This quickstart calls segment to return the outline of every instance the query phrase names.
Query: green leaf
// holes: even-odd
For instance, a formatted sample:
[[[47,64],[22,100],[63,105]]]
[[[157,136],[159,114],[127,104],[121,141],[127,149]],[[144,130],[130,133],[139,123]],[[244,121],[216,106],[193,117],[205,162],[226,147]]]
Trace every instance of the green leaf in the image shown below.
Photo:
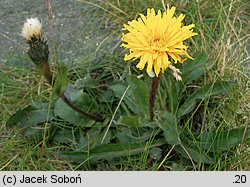
[[[24,108],[17,111],[17,112],[10,116],[10,117],[7,121],[6,126],[9,127],[13,127],[14,125],[23,126],[28,126],[30,124],[29,121],[29,114],[32,112],[37,110],[37,108],[31,104],[32,105],[29,105]],[[33,124],[32,121],[31,124]],[[39,119],[38,121],[40,121]]]
[[[67,75],[67,70],[66,66],[61,66],[59,70],[59,73],[56,79],[55,83],[53,87],[52,98],[52,100],[56,100],[61,93],[66,90],[68,84]]]
[[[180,136],[179,138],[179,133],[177,129],[177,121],[176,116],[168,112],[165,112],[160,115],[163,117],[162,123],[158,126],[163,130],[165,139],[170,145],[177,145],[181,143]]]
[[[120,126],[119,131],[117,131],[117,135],[116,136],[120,143],[134,143],[143,142],[148,140],[153,137],[151,136],[156,133],[154,129],[150,129],[134,128],[121,128]]]
[[[126,104],[130,110],[134,112],[134,113],[138,113],[140,110],[136,104],[132,95],[132,93],[131,89],[129,89],[123,99]],[[109,87],[114,93],[117,98],[121,99],[124,93],[127,89],[128,86],[122,83],[116,83],[114,84]]]
[[[75,89],[73,85],[68,85],[67,89],[65,93],[65,96],[69,99],[72,104],[76,106],[80,109],[87,112],[94,112],[98,111],[98,107],[96,102],[95,99],[90,97],[89,94],[85,93],[82,89]]]
[[[181,145],[176,145],[174,149],[176,152],[180,154],[180,156],[189,159],[191,159],[198,163],[212,164],[214,163],[214,159],[209,156],[208,153],[203,152],[205,151],[200,150],[195,146],[190,145],[185,143],[183,141]]]
[[[87,137],[83,135],[82,131],[80,131],[80,135],[79,142],[78,142],[76,151],[84,151],[88,149],[89,143],[88,138]]]
[[[134,98],[135,98],[135,103],[137,103],[137,104],[145,116],[149,116],[148,105],[148,90],[147,90],[144,82],[136,77],[137,76],[129,76],[128,79],[128,81],[132,89]]]
[[[139,123],[141,116],[137,115],[135,116],[122,116],[120,117],[118,122],[120,122],[118,123],[124,125],[129,126],[133,126],[135,127],[139,125]]]
[[[92,77],[88,74],[83,78],[77,79],[77,81],[75,83],[75,88],[77,89],[92,88],[97,86],[96,84],[95,86],[94,78]]]
[[[42,140],[44,131],[44,123],[46,122],[50,122],[47,127],[47,135],[51,135],[54,132],[55,128],[52,122],[51,121],[55,119],[55,117],[53,113],[53,105],[50,106],[49,104],[40,102],[35,102],[30,105],[18,111],[8,119],[7,124],[6,122],[7,127],[12,127],[15,125],[23,129],[23,135],[28,138],[39,141]]]
[[[107,90],[103,92],[102,92],[99,97],[98,100],[99,102],[106,103],[112,103],[114,101],[113,92],[112,90]]]
[[[88,127],[92,126],[95,122],[95,121],[88,118],[79,113],[74,110],[60,98],[56,101],[54,111],[56,116],[57,116],[73,124],[78,126],[78,125],[86,127]],[[97,111],[97,105],[95,101],[88,94],[83,92],[83,90],[81,90],[75,89],[73,85],[69,84],[66,91],[65,90],[65,95],[70,102],[75,106],[82,110],[82,111],[89,112]]]
[[[198,79],[199,78],[204,74],[206,70],[211,68],[212,66],[212,65],[207,59],[207,57],[205,53],[203,52],[199,52],[194,55],[194,60],[188,60],[187,62],[183,63],[182,70],[181,69],[183,81],[186,83],[189,83],[193,81]]]
[[[75,111],[70,107],[60,98],[57,101],[56,100],[54,112],[55,110],[55,116],[57,116],[70,123],[77,126],[90,127],[95,123],[95,121],[87,118],[79,113]]]
[[[87,161],[94,162],[102,159],[106,160],[112,158],[129,156],[138,154],[144,152],[146,148],[150,148],[160,146],[164,144],[166,142],[162,139],[161,139],[150,142],[152,143],[146,142],[139,143],[125,144],[107,144],[98,146],[90,150],[89,149],[89,153],[85,152],[67,152],[61,153],[61,157],[66,160],[73,161],[78,163],[82,163]]]
[[[53,137],[53,143],[66,144],[71,145],[73,141],[74,143],[75,141],[75,136],[73,127],[72,129],[66,128],[68,129],[61,129],[61,128],[59,129],[58,127],[57,131]]]
[[[232,82],[218,81],[214,83],[210,83],[204,86],[188,97],[182,106],[179,108],[178,113],[178,118],[189,113],[190,112],[194,109],[197,103],[198,102],[214,95],[223,94],[225,94],[231,90],[235,84],[235,83]]]
[[[226,130],[218,129],[214,131],[207,132],[200,134],[193,135],[189,137],[182,136],[182,146],[180,145],[176,146],[175,149],[180,155],[186,158],[190,158],[191,157],[195,162],[209,164],[215,163],[213,158],[211,158],[212,153],[216,153],[216,154],[220,153],[224,151],[227,151],[238,145],[242,142],[244,136],[244,142],[250,138],[250,128],[238,128],[236,129]]]
[[[53,114],[53,107],[52,103],[49,109],[49,105],[47,103],[37,102],[33,102],[33,103],[20,110],[19,110],[8,119],[7,124],[6,122],[7,127],[13,127],[14,125],[18,125],[21,127],[27,127],[34,126],[41,123],[55,119],[55,117]]]
[[[110,143],[110,142],[113,137],[112,136],[111,130],[110,129],[107,133],[106,135],[104,130],[103,132],[102,130],[102,132],[99,136],[100,138],[98,143],[103,142],[102,143],[102,144],[106,144]],[[105,135],[104,141],[102,142],[102,139],[104,136]]]
[[[162,93],[162,95],[166,94],[165,98],[169,100],[169,111],[174,114],[177,112],[179,101],[179,97],[180,83],[175,80],[172,76],[169,76],[169,74],[166,74],[163,78],[165,79],[163,80],[166,84],[167,89],[166,88],[162,88],[162,90],[160,86],[160,89]],[[167,94],[166,93],[167,90]]]
[[[150,120],[149,118],[144,116],[144,118],[142,117],[140,122],[140,126],[144,127],[148,127],[153,129],[158,128],[158,123],[155,121]]]
[[[88,139],[89,143],[89,148],[91,149],[95,147],[101,143],[102,142],[102,144],[105,144],[110,143],[111,137],[112,139],[111,130],[108,131],[106,135],[105,133],[106,133],[103,129],[102,127],[104,126],[97,126],[97,125],[93,127],[87,131],[86,135]],[[102,140],[104,136],[105,134],[105,136],[103,143]]]
[[[188,143],[192,145],[196,146],[205,151],[210,152],[214,152],[218,153],[229,150],[234,147],[238,145],[242,142],[244,136],[245,140],[250,138],[250,128],[237,128],[235,129],[225,130],[221,129],[217,129],[213,131],[203,133],[198,136],[199,135],[196,135],[197,137],[193,142],[191,138],[187,138]]]
[[[44,125],[40,126],[41,125],[35,125],[37,126],[33,126],[26,128],[24,128],[22,134],[23,132],[23,136],[36,142],[39,142],[43,140],[44,136]],[[56,127],[52,121],[51,123],[47,124],[46,129],[46,138],[47,140],[51,140],[53,137],[55,133],[57,128]]]
[[[159,161],[161,159],[162,155],[162,149],[161,149],[158,147],[154,147],[152,148],[151,148],[149,152],[150,158],[154,159]]]

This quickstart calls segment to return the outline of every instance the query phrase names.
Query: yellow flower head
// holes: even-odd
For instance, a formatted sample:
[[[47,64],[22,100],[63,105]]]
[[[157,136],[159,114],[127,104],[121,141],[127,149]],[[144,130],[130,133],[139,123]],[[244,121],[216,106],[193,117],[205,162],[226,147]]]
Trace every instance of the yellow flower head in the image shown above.
[[[121,41],[126,42],[120,45],[131,50],[129,55],[126,54],[124,60],[135,60],[140,58],[140,60],[136,67],[142,70],[147,63],[147,73],[150,75],[154,74],[157,76],[159,75],[160,71],[164,72],[166,68],[170,65],[169,56],[173,59],[176,64],[178,60],[181,63],[186,60],[180,57],[186,56],[188,58],[192,59],[192,57],[188,55],[187,50],[188,46],[184,45],[183,41],[197,34],[198,33],[193,32],[194,24],[183,26],[182,22],[185,16],[186,15],[180,14],[178,18],[174,16],[175,9],[174,5],[170,10],[169,5],[166,12],[161,13],[160,9],[156,15],[154,8],[147,10],[147,15],[140,14],[140,19],[131,21],[124,25],[125,29],[128,31],[125,35],[124,33]]]

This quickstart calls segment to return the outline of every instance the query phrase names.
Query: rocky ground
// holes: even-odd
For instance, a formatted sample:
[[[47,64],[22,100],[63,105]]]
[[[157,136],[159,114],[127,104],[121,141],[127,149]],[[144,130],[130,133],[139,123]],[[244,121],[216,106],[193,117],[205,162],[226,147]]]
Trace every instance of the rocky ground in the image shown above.
[[[71,62],[96,51],[96,49],[104,48],[109,51],[113,49],[119,38],[119,34],[113,34],[114,29],[110,20],[107,16],[103,16],[103,12],[99,9],[81,2],[78,2],[74,0],[51,0],[52,11],[53,13],[52,18],[47,5],[47,0],[0,0],[0,63],[7,62],[11,64],[20,64],[27,63],[29,60],[26,53],[27,45],[21,36],[21,31],[23,24],[27,18],[34,17],[38,17],[42,22],[44,26],[44,36],[48,41],[53,59],[57,58],[60,62],[64,63]],[[54,52],[56,48],[57,53]]]

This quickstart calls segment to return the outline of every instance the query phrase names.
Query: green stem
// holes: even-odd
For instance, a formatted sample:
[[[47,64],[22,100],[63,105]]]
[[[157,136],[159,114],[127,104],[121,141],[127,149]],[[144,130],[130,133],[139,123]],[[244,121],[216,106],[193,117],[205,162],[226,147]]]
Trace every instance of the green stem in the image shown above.
[[[154,111],[155,101],[156,95],[158,88],[160,80],[159,76],[157,77],[156,75],[152,80],[151,87],[149,93],[149,108],[150,120],[152,120],[153,122],[154,118]]]

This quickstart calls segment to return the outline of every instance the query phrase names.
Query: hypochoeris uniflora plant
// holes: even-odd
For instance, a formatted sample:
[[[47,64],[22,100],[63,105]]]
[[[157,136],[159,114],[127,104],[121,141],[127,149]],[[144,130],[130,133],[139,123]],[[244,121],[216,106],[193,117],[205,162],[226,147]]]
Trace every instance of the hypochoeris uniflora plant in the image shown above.
[[[26,41],[29,45],[28,54],[31,59],[35,64],[41,71],[46,78],[49,83],[53,86],[52,72],[51,71],[49,65],[49,50],[48,45],[43,37],[42,25],[38,19],[39,18],[29,18],[24,24],[22,30],[22,35]],[[103,121],[102,117],[98,115],[94,114],[90,114],[84,111],[83,111],[74,105],[66,96],[63,90],[58,96],[70,107],[77,112],[83,115],[84,116],[97,121]]]
[[[49,51],[48,46],[45,39],[42,37],[43,33],[42,29],[42,25],[38,18],[29,18],[24,24],[22,30],[22,35],[26,41],[29,45],[28,54],[31,59],[35,64],[41,71],[48,81],[50,83],[52,83],[52,73],[50,70],[48,59],[49,57]]]
[[[176,64],[177,62],[182,63],[188,58],[193,59],[187,52],[188,46],[184,44],[184,41],[198,33],[193,32],[194,24],[184,26],[182,22],[186,15],[181,14],[177,17],[174,16],[176,8],[168,6],[166,11],[162,13],[160,10],[156,13],[154,9],[152,8],[147,9],[147,15],[140,14],[140,19],[130,21],[124,25],[124,29],[128,31],[122,35],[122,39],[123,43],[122,46],[129,50],[129,54],[126,54],[124,60],[131,60],[135,61],[135,60],[139,59],[136,67],[142,70],[147,66],[146,70],[149,76],[153,78],[151,87],[149,95],[149,107],[150,117],[152,120],[154,116],[153,112],[156,91],[158,87],[159,81],[159,77],[160,73],[164,73],[167,68],[170,68],[173,72],[174,77],[178,80],[181,80],[180,71],[172,65],[172,63]]]

